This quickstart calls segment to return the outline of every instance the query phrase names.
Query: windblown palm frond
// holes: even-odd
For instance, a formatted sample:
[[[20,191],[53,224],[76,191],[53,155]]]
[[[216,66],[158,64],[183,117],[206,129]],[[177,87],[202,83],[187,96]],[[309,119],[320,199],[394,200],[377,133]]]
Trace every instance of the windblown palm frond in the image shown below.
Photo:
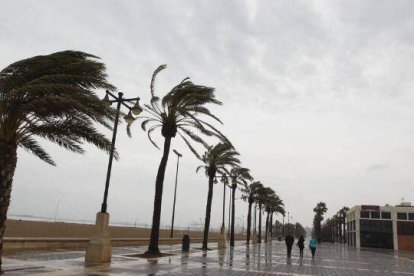
[[[255,181],[248,185],[249,184],[244,184],[240,190],[242,191],[242,199],[250,203],[250,202],[253,203],[257,201],[259,191],[264,188],[263,184],[259,181]]]
[[[165,137],[174,137],[178,134],[197,158],[202,159],[191,142],[201,144],[208,150],[208,145],[203,136],[213,136],[217,137],[222,141],[230,144],[227,138],[215,127],[206,119],[209,118],[217,122],[221,123],[220,119],[210,112],[206,105],[211,104],[221,105],[222,103],[215,98],[214,92],[214,88],[194,84],[187,78],[174,87],[161,99],[156,95],[154,87],[157,75],[166,68],[166,65],[161,65],[155,70],[151,79],[151,83],[150,87],[151,97],[150,104],[145,104],[143,109],[147,111],[147,116],[140,116],[142,129],[148,133],[148,137],[151,143],[157,148],[159,148],[157,144],[152,137],[153,131],[161,128],[161,134]],[[207,118],[200,118],[201,115]]]
[[[231,169],[230,174],[229,174],[232,181],[232,184],[235,185],[242,187],[244,187],[247,185],[248,181],[252,181],[254,179],[253,178],[250,174],[250,170],[246,168],[236,166]]]
[[[214,177],[218,171],[219,174],[225,174],[227,170],[226,166],[227,167],[232,167],[240,165],[240,160],[238,159],[239,153],[235,150],[234,150],[233,146],[227,143],[220,143],[216,145],[209,147],[207,151],[203,155],[200,159],[204,164],[198,167],[196,171],[198,172],[200,169],[204,169],[206,176],[213,174]]]
[[[114,119],[114,110],[103,103],[97,96],[93,89],[103,89],[114,90],[113,86],[107,82],[104,64],[97,61],[97,57],[86,53],[74,51],[64,51],[44,56],[37,56],[14,63],[0,71],[0,142],[15,143],[32,153],[47,163],[54,165],[53,160],[32,137],[37,136],[53,142],[62,147],[76,153],[83,153],[81,146],[84,141],[91,143],[106,151],[110,151],[111,143],[94,126],[94,122],[110,129],[108,122]]]

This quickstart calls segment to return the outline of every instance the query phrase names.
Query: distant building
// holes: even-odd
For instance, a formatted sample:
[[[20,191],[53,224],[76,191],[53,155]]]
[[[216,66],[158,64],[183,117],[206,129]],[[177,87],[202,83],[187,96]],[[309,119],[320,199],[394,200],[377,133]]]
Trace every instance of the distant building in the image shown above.
[[[365,247],[378,248],[382,248],[398,250],[409,250],[414,251],[414,207],[408,202],[404,202],[399,205],[395,206],[360,205],[352,207],[347,213],[346,219],[348,244],[357,248]]]

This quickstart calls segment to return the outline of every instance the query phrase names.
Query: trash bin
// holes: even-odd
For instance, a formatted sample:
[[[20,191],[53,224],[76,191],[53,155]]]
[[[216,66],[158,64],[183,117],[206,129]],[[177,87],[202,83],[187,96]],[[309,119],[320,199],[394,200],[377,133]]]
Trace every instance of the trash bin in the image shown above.
[[[189,252],[190,248],[190,239],[189,235],[183,235],[182,242],[182,251],[185,252]]]

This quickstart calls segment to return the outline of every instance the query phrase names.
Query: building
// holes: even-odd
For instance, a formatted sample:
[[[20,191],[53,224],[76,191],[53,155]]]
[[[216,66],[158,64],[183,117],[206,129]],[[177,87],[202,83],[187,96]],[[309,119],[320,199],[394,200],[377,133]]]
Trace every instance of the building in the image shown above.
[[[386,206],[368,205],[360,205],[352,207],[347,213],[346,218],[348,244],[357,248],[365,247],[390,249],[399,250],[409,250],[414,251],[414,207],[408,201],[396,206],[384,205]]]

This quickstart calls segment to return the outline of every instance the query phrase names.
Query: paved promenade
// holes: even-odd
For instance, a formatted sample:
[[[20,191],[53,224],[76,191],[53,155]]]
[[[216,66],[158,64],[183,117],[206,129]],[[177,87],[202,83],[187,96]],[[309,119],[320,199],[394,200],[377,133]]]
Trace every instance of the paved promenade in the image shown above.
[[[286,257],[286,249],[283,243],[274,241],[270,244],[264,244],[247,247],[241,242],[237,243],[235,249],[220,250],[214,249],[205,253],[199,250],[200,244],[192,244],[192,251],[188,254],[182,254],[178,245],[170,246],[161,246],[163,252],[174,254],[170,256],[156,259],[139,259],[132,255],[145,252],[146,247],[126,247],[113,249],[113,262],[109,265],[84,266],[84,251],[67,251],[63,250],[51,251],[23,252],[4,257],[4,269],[7,270],[7,275],[141,275],[365,275],[414,275],[414,254],[404,253],[396,254],[392,251],[357,250],[340,245],[323,244],[317,251],[315,259],[311,258],[310,252],[305,250],[304,260],[299,259],[297,246],[293,250],[292,257],[289,261]]]

